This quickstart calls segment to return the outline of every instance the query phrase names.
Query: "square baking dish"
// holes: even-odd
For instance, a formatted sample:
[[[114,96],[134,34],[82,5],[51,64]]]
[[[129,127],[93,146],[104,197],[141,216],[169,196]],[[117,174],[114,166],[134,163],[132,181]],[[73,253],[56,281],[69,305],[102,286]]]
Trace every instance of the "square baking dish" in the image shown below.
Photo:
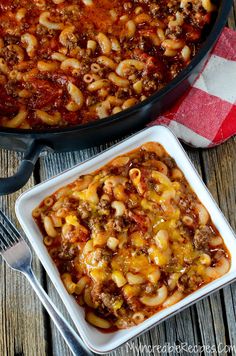
[[[108,353],[134,337],[146,331],[150,328],[201,299],[207,295],[233,281],[236,277],[236,237],[230,226],[198,174],[178,140],[170,130],[163,126],[154,126],[138,133],[125,140],[92,158],[38,185],[24,193],[19,197],[16,203],[16,215],[32,246],[48,274],[65,305],[82,338],[89,348],[95,352],[100,353]],[[135,149],[145,143],[152,141],[160,143],[165,149],[175,160],[177,165],[183,172],[187,180],[197,195],[199,199],[207,209],[214,224],[224,240],[225,244],[231,255],[231,266],[229,271],[223,276],[209,283],[186,297],[174,305],[162,310],[140,324],[128,329],[116,331],[112,333],[104,333],[87,323],[84,317],[84,309],[77,304],[75,300],[66,290],[61,280],[59,273],[46,248],[43,243],[41,232],[32,217],[32,210],[39,205],[43,198],[48,196],[60,188],[74,181],[78,176],[92,172],[100,168],[117,156]]]

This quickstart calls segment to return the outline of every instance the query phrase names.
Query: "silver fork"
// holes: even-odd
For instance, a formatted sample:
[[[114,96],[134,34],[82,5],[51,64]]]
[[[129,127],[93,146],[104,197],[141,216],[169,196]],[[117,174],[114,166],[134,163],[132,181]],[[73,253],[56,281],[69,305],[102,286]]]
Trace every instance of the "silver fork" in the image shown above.
[[[23,273],[27,278],[36,293],[60,332],[64,339],[75,356],[94,355],[86,346],[79,336],[67,322],[52,302],[36,278],[32,270],[31,264],[32,260],[32,254],[30,248],[23,239],[18,231],[6,215],[0,210],[0,253],[10,267]]]

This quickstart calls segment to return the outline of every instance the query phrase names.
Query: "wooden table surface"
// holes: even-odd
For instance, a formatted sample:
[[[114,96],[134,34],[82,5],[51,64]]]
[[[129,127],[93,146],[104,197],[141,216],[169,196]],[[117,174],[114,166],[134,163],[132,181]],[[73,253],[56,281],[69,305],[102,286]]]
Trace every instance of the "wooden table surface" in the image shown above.
[[[131,346],[126,345],[111,354],[115,355],[158,355],[158,345],[160,345],[161,355],[188,355],[192,353],[196,355],[224,355],[229,354],[236,355],[236,283],[233,283],[166,321],[132,341]],[[52,323],[23,275],[11,270],[1,259],[0,269],[0,356],[71,356],[69,349]],[[187,149],[189,156],[225,215],[234,229],[236,229],[236,216],[235,212],[236,200],[236,138],[232,138],[227,142],[216,148],[205,150]],[[40,159],[36,166],[34,174],[22,191],[82,161],[109,146],[109,145],[96,148],[65,154],[52,154]],[[33,268],[38,278],[52,299],[70,322],[70,318],[54,288],[35,255],[33,261]],[[0,150],[0,176],[12,175],[21,158],[21,154]],[[14,203],[20,192],[6,197],[0,197],[0,207],[4,209],[15,222]],[[236,20],[236,0],[234,0],[234,7],[231,12],[228,25],[235,30]],[[173,347],[179,344],[179,350]],[[146,350],[141,348],[147,344]],[[135,347],[139,347],[139,351],[135,351]],[[192,350],[186,347],[193,346]],[[155,352],[147,352],[151,350]]]

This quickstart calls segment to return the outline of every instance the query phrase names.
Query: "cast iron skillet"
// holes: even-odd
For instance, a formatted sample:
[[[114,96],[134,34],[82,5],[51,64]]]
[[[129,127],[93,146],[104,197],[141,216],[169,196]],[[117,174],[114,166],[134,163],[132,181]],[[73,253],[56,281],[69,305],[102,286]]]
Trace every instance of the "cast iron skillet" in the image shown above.
[[[18,171],[14,176],[7,178],[0,178],[0,195],[12,193],[16,191],[26,184],[32,173],[35,164],[41,152],[48,150],[59,152],[76,150],[100,144],[107,141],[140,129],[148,122],[157,117],[157,115],[172,104],[193,82],[202,68],[207,59],[208,55],[218,38],[226,22],[230,10],[232,6],[232,0],[222,0],[217,17],[212,28],[201,49],[188,66],[173,80],[165,87],[142,102],[124,111],[101,120],[87,124],[67,128],[44,130],[24,130],[0,128],[0,148],[4,148],[12,150],[25,152],[24,158],[20,165]]]

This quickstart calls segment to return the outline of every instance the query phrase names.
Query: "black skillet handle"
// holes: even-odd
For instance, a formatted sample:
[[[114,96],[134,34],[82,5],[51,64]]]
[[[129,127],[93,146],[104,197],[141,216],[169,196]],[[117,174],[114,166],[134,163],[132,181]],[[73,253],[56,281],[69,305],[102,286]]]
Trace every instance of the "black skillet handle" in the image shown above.
[[[32,142],[32,143],[27,150],[26,149],[25,155],[18,169],[17,173],[10,177],[4,178],[0,178],[0,196],[10,194],[17,191],[25,185],[29,179],[33,171],[36,162],[39,156],[43,149],[47,147],[46,145],[35,141]]]

